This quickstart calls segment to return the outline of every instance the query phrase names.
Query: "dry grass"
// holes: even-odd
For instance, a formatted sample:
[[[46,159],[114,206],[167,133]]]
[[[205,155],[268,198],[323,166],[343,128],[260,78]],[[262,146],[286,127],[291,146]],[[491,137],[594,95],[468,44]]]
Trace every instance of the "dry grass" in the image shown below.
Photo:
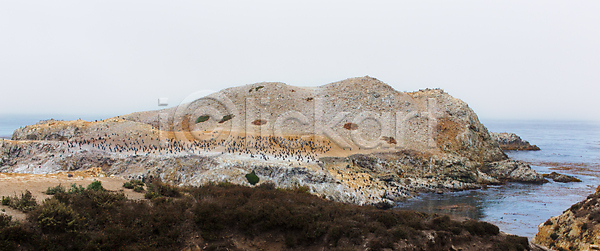
[[[459,145],[457,139],[458,134],[464,131],[461,129],[462,125],[454,121],[449,118],[440,118],[437,122],[437,128],[436,143],[440,146],[444,146],[454,148]]]

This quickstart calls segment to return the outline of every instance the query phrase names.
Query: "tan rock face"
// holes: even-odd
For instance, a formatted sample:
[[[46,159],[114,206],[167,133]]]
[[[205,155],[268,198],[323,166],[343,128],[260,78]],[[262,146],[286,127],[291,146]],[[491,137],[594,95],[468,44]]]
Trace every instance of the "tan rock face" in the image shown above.
[[[557,250],[598,250],[597,248],[600,243],[600,185],[594,194],[592,194],[584,200],[573,205],[562,214],[558,216],[550,218],[546,222],[539,225],[539,230],[534,239],[535,243]]]
[[[247,184],[244,175],[254,170],[262,182],[272,182],[281,187],[304,185],[310,187],[312,192],[334,200],[365,204],[386,203],[412,196],[420,192],[451,191],[474,188],[507,181],[540,182],[544,179],[526,164],[509,160],[467,104],[439,89],[401,92],[378,80],[370,77],[348,79],[317,87],[297,87],[279,83],[261,83],[231,88],[168,109],[135,113],[96,122],[70,121],[52,121],[15,130],[14,140],[33,139],[23,146],[22,141],[11,141],[3,145],[0,172],[34,172],[38,173],[85,169],[94,166],[100,166],[105,173],[135,177],[158,177],[177,184],[199,185],[208,182],[225,180],[239,184]]]

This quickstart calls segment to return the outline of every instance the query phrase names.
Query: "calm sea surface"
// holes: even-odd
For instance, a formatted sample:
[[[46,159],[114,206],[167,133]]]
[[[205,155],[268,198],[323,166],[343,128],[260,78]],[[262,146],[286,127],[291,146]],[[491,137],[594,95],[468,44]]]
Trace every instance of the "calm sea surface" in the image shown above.
[[[512,158],[532,163],[532,168],[541,173],[549,173],[553,171],[574,176],[582,180],[582,183],[562,183],[552,182],[540,185],[512,183],[502,186],[497,186],[486,189],[443,194],[429,194],[398,204],[399,208],[413,209],[428,212],[445,213],[487,221],[498,225],[502,231],[532,238],[537,232],[537,226],[548,218],[559,215],[573,204],[583,199],[593,192],[600,183],[600,124],[595,122],[533,121],[482,121],[489,131],[500,132],[514,132],[525,140],[540,147],[542,151],[511,151],[506,153]]]
[[[429,194],[398,204],[399,208],[412,209],[428,212],[445,213],[487,221],[498,225],[502,231],[532,238],[537,232],[537,226],[548,218],[558,215],[575,203],[583,199],[600,185],[600,123],[594,122],[536,121],[482,121],[489,130],[495,132],[514,132],[531,143],[540,147],[542,151],[512,151],[507,154],[512,158],[529,162],[535,170],[541,173],[549,173],[558,168],[557,172],[574,176],[582,180],[582,183],[560,183],[552,182],[540,185],[512,183],[502,186],[496,186],[485,189],[443,194]],[[45,115],[41,116],[0,116],[0,137],[10,138],[14,129],[26,125],[33,124],[42,119],[54,118],[68,120],[77,119],[77,117]],[[100,116],[92,116],[81,119],[91,120],[108,118]]]

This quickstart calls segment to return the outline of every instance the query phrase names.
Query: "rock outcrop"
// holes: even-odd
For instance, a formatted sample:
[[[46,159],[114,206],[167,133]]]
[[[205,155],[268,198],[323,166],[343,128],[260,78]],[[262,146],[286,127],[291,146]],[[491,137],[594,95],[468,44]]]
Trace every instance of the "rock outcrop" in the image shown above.
[[[553,172],[549,174],[543,174],[543,177],[549,179],[551,179],[556,182],[566,183],[573,182],[582,182],[581,180],[572,176],[561,174],[560,174],[556,172]]]
[[[158,177],[173,184],[196,185],[227,180],[232,183],[249,185],[244,175],[252,171],[260,178],[260,182],[271,182],[280,187],[307,186],[311,192],[333,200],[362,204],[394,203],[422,192],[438,192],[471,189],[511,181],[541,183],[545,179],[523,162],[510,160],[467,104],[438,89],[429,89],[412,92],[399,92],[377,79],[363,76],[317,87],[295,87],[280,83],[262,83],[226,89],[208,96],[194,99],[177,107],[156,111],[139,112],[95,122],[73,121],[48,121],[18,129],[13,136],[13,141],[4,141],[1,150],[0,172],[43,173],[99,167],[107,174],[129,177]]]
[[[600,185],[594,194],[589,195],[585,200],[575,204],[558,216],[550,218],[546,222],[539,225],[539,231],[536,235],[533,242],[557,250],[600,250]]]
[[[493,139],[498,142],[499,145],[502,150],[532,150],[536,151],[541,149],[537,145],[532,145],[527,141],[522,139],[517,135],[513,133],[505,133],[507,132],[499,133],[491,132],[490,134]]]
[[[64,141],[77,136],[81,136],[81,130],[91,123],[89,122],[81,120],[69,121],[60,121],[52,119],[47,120],[43,120],[37,123],[33,126],[22,127],[13,131],[12,140],[57,140]]]

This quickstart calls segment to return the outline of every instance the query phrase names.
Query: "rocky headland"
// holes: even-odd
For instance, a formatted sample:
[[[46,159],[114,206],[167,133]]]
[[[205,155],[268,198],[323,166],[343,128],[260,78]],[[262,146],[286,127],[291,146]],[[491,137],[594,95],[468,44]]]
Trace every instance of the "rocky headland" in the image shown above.
[[[538,234],[534,238],[533,242],[556,250],[600,250],[600,185],[594,193],[590,195],[584,200],[573,205],[559,216],[553,217],[538,226],[539,230]]]
[[[505,132],[501,133],[491,132],[490,134],[493,139],[498,142],[499,145],[502,150],[529,150],[536,151],[541,149],[535,145],[531,145],[528,141],[524,140],[519,136],[513,133],[507,133]]]
[[[131,178],[158,178],[171,184],[196,186],[213,182],[227,181],[235,184],[250,185],[245,175],[253,171],[260,179],[259,184],[270,183],[283,188],[306,186],[310,192],[331,200],[359,204],[391,204],[424,192],[444,192],[480,188],[490,184],[509,182],[542,183],[545,179],[525,162],[510,160],[467,104],[439,89],[429,89],[412,92],[399,92],[379,80],[369,77],[349,79],[317,87],[297,87],[279,83],[261,83],[225,89],[207,96],[194,99],[173,108],[135,113],[94,122],[49,120],[15,130],[12,140],[3,140],[0,146],[0,172],[33,173],[40,174],[99,168],[106,174]]]

